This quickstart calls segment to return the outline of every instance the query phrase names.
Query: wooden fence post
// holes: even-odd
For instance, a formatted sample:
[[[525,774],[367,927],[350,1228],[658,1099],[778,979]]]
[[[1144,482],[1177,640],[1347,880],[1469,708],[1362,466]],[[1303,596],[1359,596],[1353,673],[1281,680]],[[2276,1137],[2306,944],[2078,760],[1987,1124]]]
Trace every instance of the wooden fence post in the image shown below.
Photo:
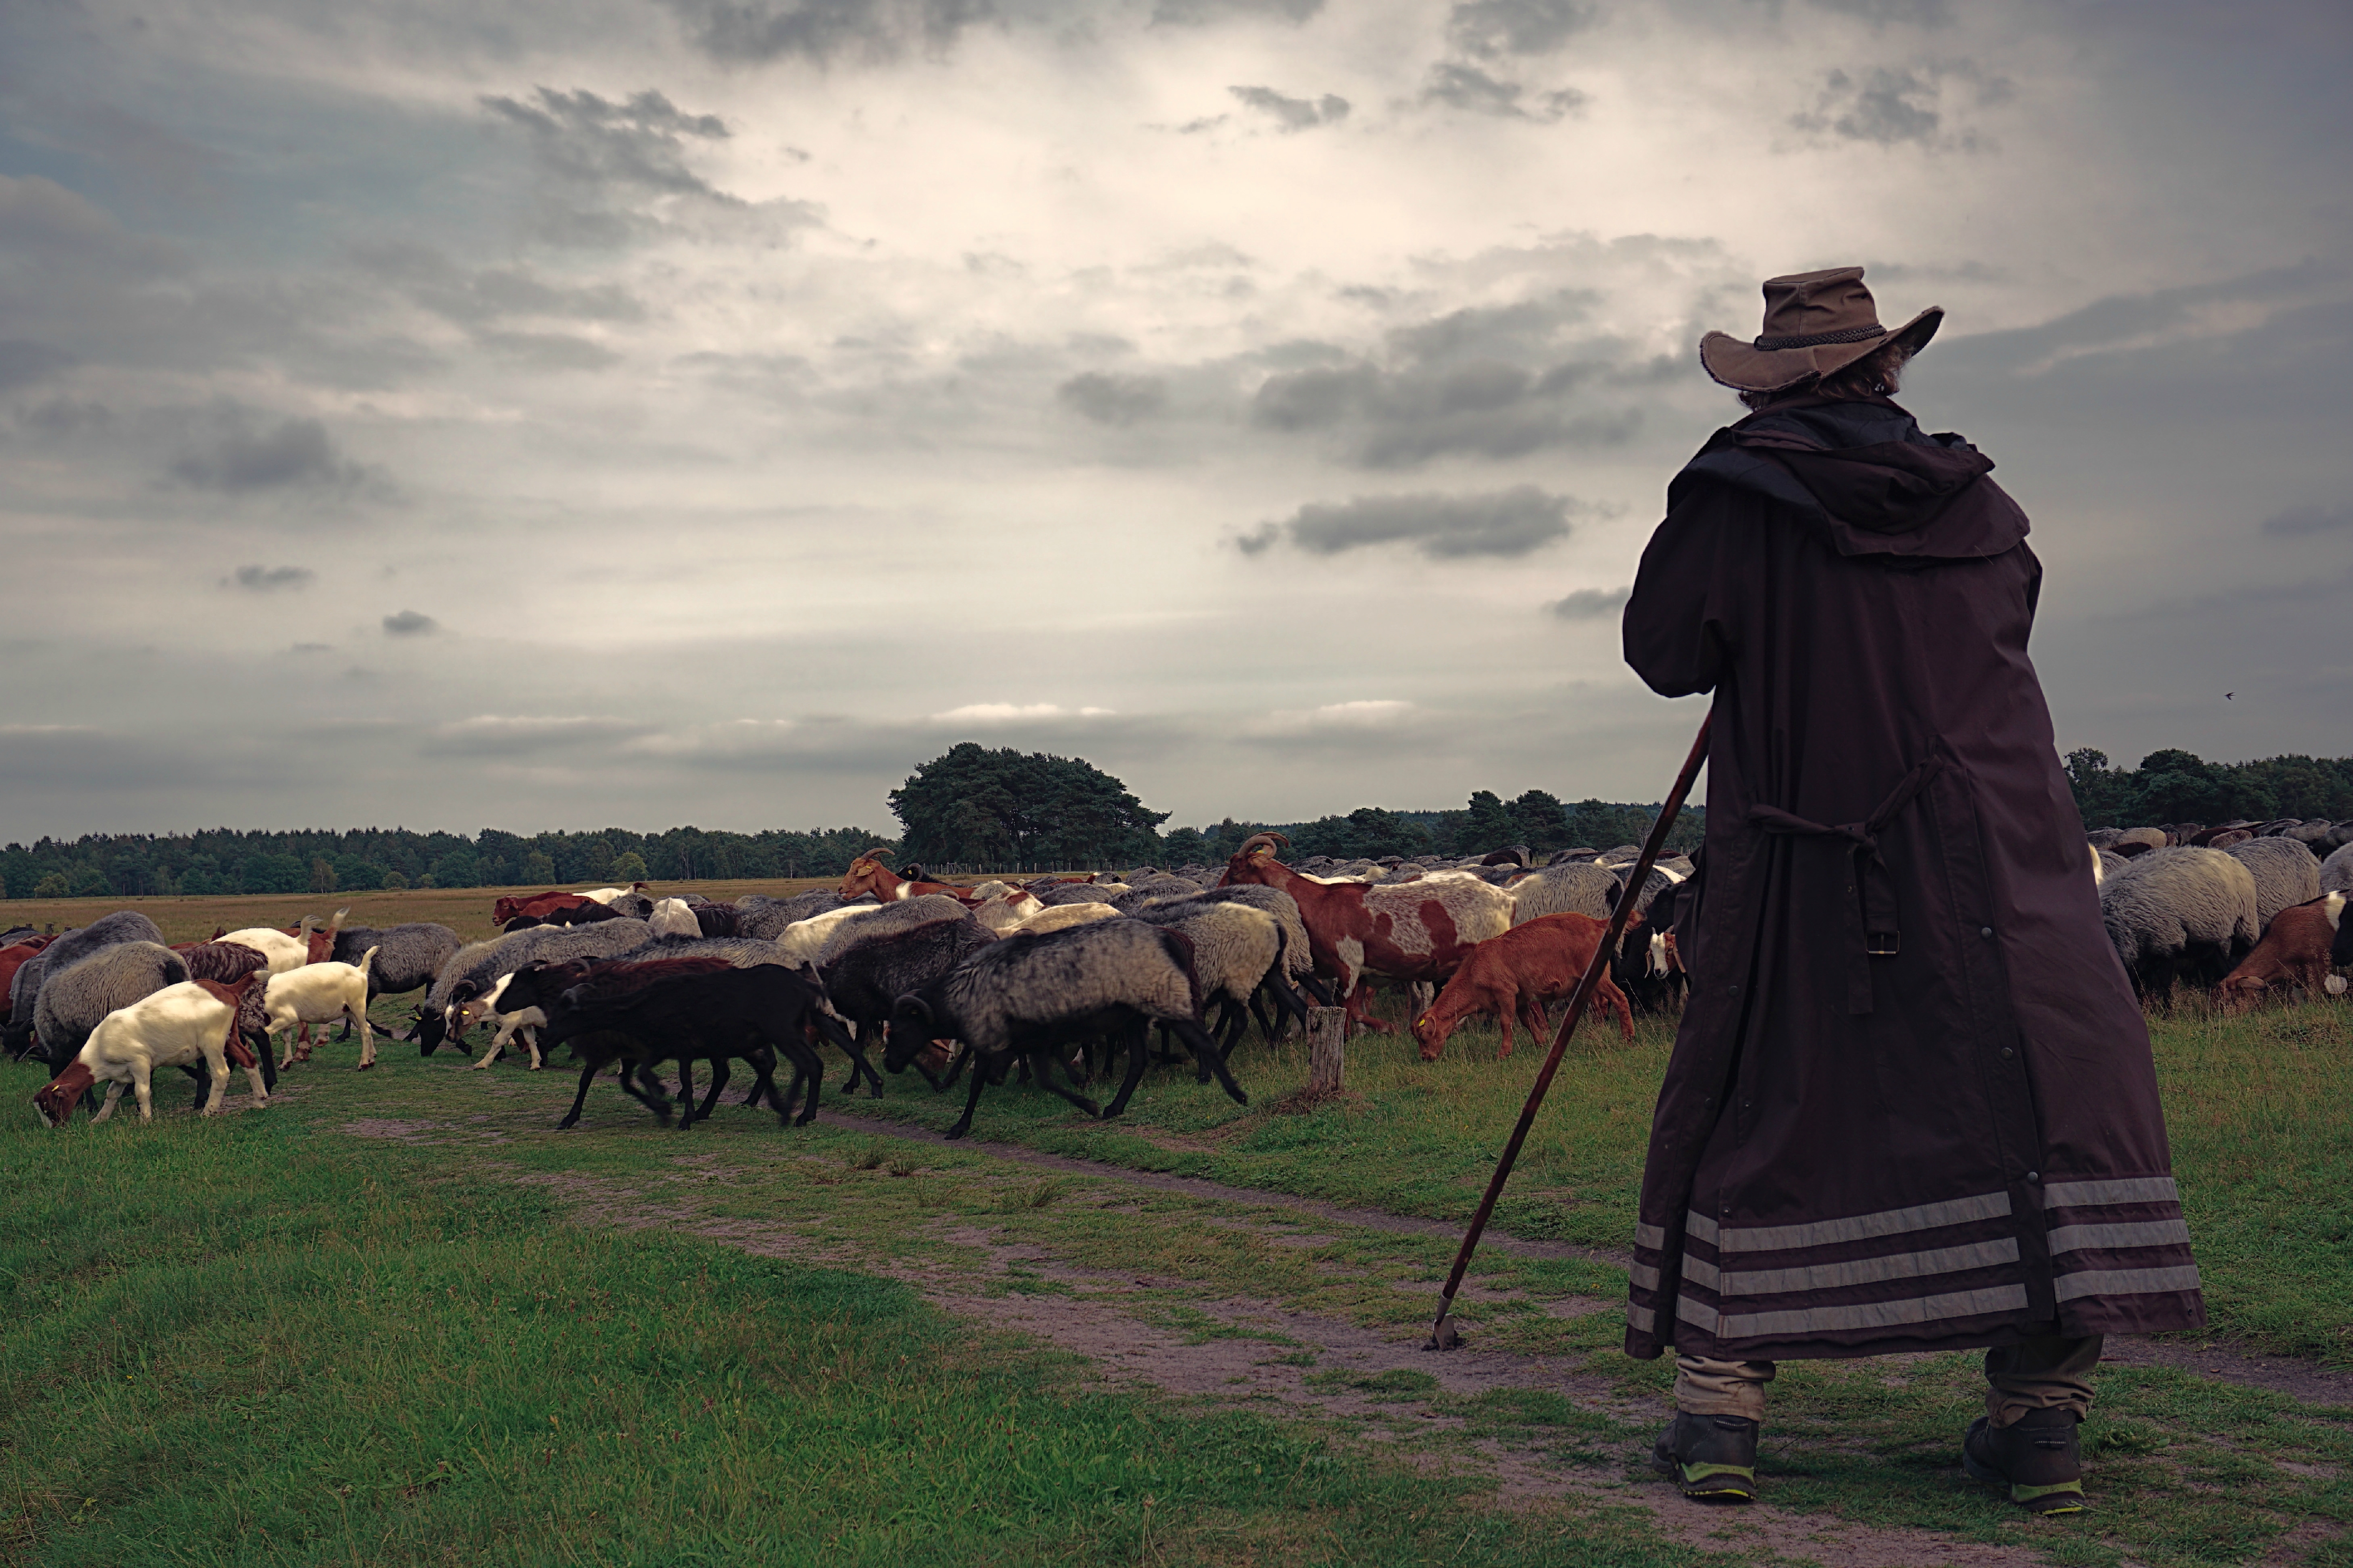
[[[1314,1096],[1338,1095],[1343,1086],[1346,1012],[1343,1007],[1314,1007],[1310,1010],[1308,1031],[1310,1052],[1310,1074],[1307,1091]]]

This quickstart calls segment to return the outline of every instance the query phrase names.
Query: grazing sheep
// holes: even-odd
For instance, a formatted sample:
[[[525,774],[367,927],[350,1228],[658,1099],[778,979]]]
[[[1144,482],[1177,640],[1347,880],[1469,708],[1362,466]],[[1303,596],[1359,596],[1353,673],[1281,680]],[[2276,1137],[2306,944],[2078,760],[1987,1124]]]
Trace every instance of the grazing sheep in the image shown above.
[[[1048,935],[994,942],[917,992],[898,999],[889,1026],[886,1066],[901,1072],[937,1038],[959,1039],[978,1060],[964,1114],[946,1136],[964,1137],[992,1069],[1019,1056],[1031,1059],[1039,1083],[1093,1116],[1120,1115],[1141,1077],[1146,1063],[1145,1031],[1164,1022],[1238,1104],[1249,1102],[1199,1022],[1199,993],[1190,943],[1181,932],[1124,918],[1102,921]],[[1109,1033],[1123,1037],[1129,1050],[1126,1080],[1107,1108],[1053,1082],[1058,1051]]]
[[[84,959],[108,948],[129,943],[164,944],[163,933],[151,918],[134,910],[113,912],[56,938],[41,951],[20,964],[11,982],[11,1005],[8,1023],[0,1033],[0,1043],[13,1057],[23,1057],[42,1037],[37,1032],[36,1014],[38,992],[48,975],[60,975]],[[83,1039],[102,1012],[82,1027]],[[63,1058],[52,1066],[63,1066]]]
[[[2259,936],[2255,884],[2248,868],[2226,852],[2195,848],[2152,849],[2135,858],[2127,870],[2105,882],[2099,890],[2103,918],[2112,943],[2138,995],[2155,994],[2169,1002],[2175,980],[2185,972],[2205,984],[2218,980],[2256,946]]]
[[[1028,889],[999,883],[988,883],[974,889],[976,900],[972,906],[973,915],[990,929],[1002,932],[1018,926],[1020,922],[1043,911],[1047,906]]]
[[[1008,937],[1018,935],[1040,936],[1082,926],[1124,917],[1116,907],[1107,903],[1082,902],[1048,906],[999,931],[999,935]]]
[[[2168,847],[2168,835],[2160,828],[2144,827],[2123,831],[2109,843],[2102,846],[2125,858],[2135,859],[2158,849]]]
[[[339,932],[331,956],[337,962],[353,963],[370,948],[377,948],[377,957],[370,973],[370,1001],[387,995],[400,995],[430,985],[444,964],[463,946],[461,938],[449,927],[431,922],[407,922],[388,928],[346,927]]]
[[[2331,852],[2322,863],[2318,879],[2322,890],[2326,892],[2353,893],[2353,842]]]
[[[191,980],[232,983],[249,973],[268,970],[268,958],[257,949],[241,943],[212,941],[173,947],[187,965]]]
[[[155,992],[191,979],[185,960],[166,947],[142,940],[105,947],[69,967],[51,973],[42,984],[35,1004],[33,1027],[41,1057],[56,1073],[73,1061],[91,1033],[108,1014]]]
[[[281,1071],[298,1060],[308,1060],[307,1042],[298,1054],[293,1033],[297,1025],[317,1025],[345,1017],[357,1022],[362,1045],[359,1071],[373,1067],[375,1058],[372,1028],[366,1017],[369,973],[376,950],[370,948],[356,966],[324,960],[269,977],[265,1000],[268,1031],[288,1034],[284,1053],[277,1065]]]
[[[35,1044],[34,1015],[38,992],[46,975],[47,953],[37,953],[19,964],[9,982],[7,1022],[0,1027],[0,1045],[12,1058],[22,1059]]]
[[[93,1126],[111,1117],[127,1084],[134,1090],[142,1122],[153,1120],[152,1075],[154,1068],[204,1064],[212,1088],[203,1108],[207,1115],[219,1112],[227,1085],[227,1047],[237,1010],[197,984],[182,980],[109,1013],[94,1025],[69,1065],[34,1098],[37,1107],[52,1127],[65,1127],[80,1097],[100,1081],[109,1085],[103,1104],[91,1119]],[[245,1068],[256,1105],[267,1105],[269,1092],[252,1065]]]
[[[1514,1017],[1525,1022],[1541,1044],[1548,1026],[1545,1005],[1571,996],[1608,928],[1608,921],[1571,913],[1541,916],[1474,946],[1435,1001],[1410,1025],[1423,1061],[1437,1060],[1453,1032],[1470,1016],[1485,1015],[1495,1018],[1501,1036],[1497,1061],[1511,1054]],[[1624,1038],[1630,1041],[1634,1033],[1629,1001],[1605,971],[1588,1006],[1591,1012],[1616,1011]]]
[[[2301,987],[2314,998],[2329,991],[2333,950],[2347,925],[2343,918],[2347,897],[2345,894],[2330,893],[2277,913],[2254,949],[2224,979],[2220,989],[2222,999],[2242,1007],[2251,1004],[2273,983]]]
[[[1515,878],[1504,885],[1514,900],[1513,921],[1515,926],[1555,914],[1572,913],[1606,920],[1620,888],[1619,879],[1607,869],[1591,861],[1555,864]]]
[[[698,937],[703,934],[701,925],[692,910],[681,898],[669,897],[656,903],[649,922],[656,937]]]
[[[2265,928],[2282,909],[2306,903],[2321,895],[2320,861],[2305,842],[2293,837],[2253,838],[2223,850],[2249,868],[2256,885],[2259,928]]]
[[[1117,899],[1134,890],[1125,885],[1114,883],[1060,883],[1041,891],[1033,885],[1030,890],[1042,904],[1050,907],[1071,904],[1090,903],[1113,904]]]
[[[1193,896],[1206,902],[1234,902],[1261,909],[1276,918],[1283,927],[1285,979],[1295,989],[1305,992],[1320,1005],[1330,1005],[1333,999],[1328,987],[1315,976],[1313,952],[1307,930],[1297,902],[1280,888],[1252,883],[1214,887]]]

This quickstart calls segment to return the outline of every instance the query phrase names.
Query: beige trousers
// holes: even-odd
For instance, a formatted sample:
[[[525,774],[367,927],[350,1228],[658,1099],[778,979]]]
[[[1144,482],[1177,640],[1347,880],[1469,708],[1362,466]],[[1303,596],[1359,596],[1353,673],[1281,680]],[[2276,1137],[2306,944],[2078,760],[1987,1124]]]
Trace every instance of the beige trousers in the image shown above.
[[[2089,1379],[2101,1356],[2102,1337],[2067,1338],[2053,1333],[1985,1352],[1986,1410],[1992,1427],[2004,1428],[2032,1410],[2058,1407],[2073,1410],[2080,1419],[2087,1414],[2094,1395]],[[1673,1400],[1678,1410],[1697,1414],[1730,1414],[1762,1423],[1766,1410],[1765,1385],[1776,1376],[1776,1363],[1678,1355]]]

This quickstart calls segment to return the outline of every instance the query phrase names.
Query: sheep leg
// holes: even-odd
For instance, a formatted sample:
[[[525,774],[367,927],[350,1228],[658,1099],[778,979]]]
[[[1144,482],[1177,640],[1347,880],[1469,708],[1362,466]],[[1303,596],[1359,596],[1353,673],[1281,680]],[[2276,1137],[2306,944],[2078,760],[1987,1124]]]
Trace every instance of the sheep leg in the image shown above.
[[[575,1098],[568,1113],[558,1125],[558,1130],[569,1129],[578,1122],[589,1087],[605,1064],[592,1060],[582,1069]]]
[[[655,1115],[659,1125],[667,1128],[670,1123],[673,1108],[665,1090],[657,1077],[652,1076],[652,1063],[635,1064],[643,1070],[645,1082],[652,1091],[651,1095],[638,1086],[638,1075],[631,1073],[626,1065],[619,1081],[622,1090],[646,1107]]]
[[[988,1073],[976,1068],[972,1075],[972,1081],[965,1106],[961,1117],[944,1137],[951,1141],[962,1139],[969,1130],[976,1106],[988,1082]]]
[[[696,1118],[692,1074],[692,1056],[681,1054],[678,1059],[680,1073],[679,1104],[680,1118],[678,1128],[681,1132],[689,1130]]]
[[[1248,1105],[1247,1097],[1232,1075],[1223,1057],[1217,1054],[1214,1044],[1198,1024],[1189,1020],[1174,1020],[1172,1025],[1178,1036],[1198,1057],[1208,1064],[1229,1096],[1238,1104]]]
[[[1146,1064],[1146,1029],[1140,1023],[1131,1027],[1127,1033],[1128,1054],[1127,1070],[1118,1093],[1102,1113],[1103,1120],[1121,1115],[1142,1078]]]
[[[782,1043],[788,1057],[794,1061],[797,1081],[806,1074],[807,1087],[802,1111],[793,1125],[805,1127],[816,1117],[820,1103],[824,1065],[823,1060],[813,1048],[787,1034]]]
[[[1038,1056],[1034,1075],[1039,1085],[1068,1101],[1092,1117],[1099,1118],[1103,1115],[1101,1106],[1093,1100],[1056,1082],[1053,1071],[1057,1059],[1050,1050],[1041,1050],[1034,1054]],[[1063,1066],[1067,1072],[1067,1063],[1062,1063]]]
[[[708,1119],[721,1094],[731,1076],[729,1059],[724,1056],[712,1058],[712,1083],[697,1113],[698,1119]]]

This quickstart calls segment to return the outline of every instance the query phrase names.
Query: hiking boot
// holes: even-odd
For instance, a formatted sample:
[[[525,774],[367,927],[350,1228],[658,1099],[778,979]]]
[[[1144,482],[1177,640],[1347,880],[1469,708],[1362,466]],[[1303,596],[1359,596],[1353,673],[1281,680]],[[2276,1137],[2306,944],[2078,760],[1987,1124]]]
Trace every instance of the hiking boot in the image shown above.
[[[1679,1412],[1656,1442],[1651,1458],[1652,1467],[1676,1481],[1684,1497],[1709,1502],[1746,1503],[1755,1499],[1755,1467],[1759,1423],[1733,1415],[1705,1415]]]
[[[2089,1508],[2083,1492],[2075,1413],[2054,1408],[2031,1411],[2006,1428],[1992,1429],[1988,1417],[1978,1417],[1967,1431],[1963,1457],[1967,1474],[1981,1482],[2006,1489],[2010,1501],[2039,1515],[2080,1512]]]

